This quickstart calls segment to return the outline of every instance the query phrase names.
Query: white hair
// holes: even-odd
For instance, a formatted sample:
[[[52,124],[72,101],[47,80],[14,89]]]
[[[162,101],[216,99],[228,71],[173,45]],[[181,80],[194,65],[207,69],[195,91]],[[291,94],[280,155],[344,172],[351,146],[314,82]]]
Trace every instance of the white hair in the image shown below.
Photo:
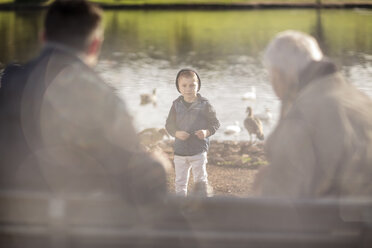
[[[301,32],[292,30],[287,30],[276,35],[276,36],[270,43],[267,47],[264,56],[264,64],[269,70],[274,68],[287,75],[295,76],[297,77],[302,70],[306,67],[309,62],[314,61],[318,61],[323,58],[323,54],[319,47],[317,41],[311,36]]]

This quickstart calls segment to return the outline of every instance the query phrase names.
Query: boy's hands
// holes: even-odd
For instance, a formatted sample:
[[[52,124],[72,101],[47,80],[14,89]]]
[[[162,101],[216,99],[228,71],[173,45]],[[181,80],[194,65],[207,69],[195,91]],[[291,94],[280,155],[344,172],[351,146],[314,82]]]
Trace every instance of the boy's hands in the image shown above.
[[[175,136],[177,138],[181,140],[185,140],[189,138],[190,134],[184,131],[176,131]]]
[[[200,139],[204,139],[210,135],[210,134],[209,130],[198,130],[197,132],[196,130],[194,134]],[[175,136],[177,138],[181,140],[185,140],[189,138],[190,136],[190,134],[184,131],[176,131]]]
[[[209,130],[199,130],[195,132],[195,135],[200,139],[205,139],[208,135],[209,137],[210,133]]]

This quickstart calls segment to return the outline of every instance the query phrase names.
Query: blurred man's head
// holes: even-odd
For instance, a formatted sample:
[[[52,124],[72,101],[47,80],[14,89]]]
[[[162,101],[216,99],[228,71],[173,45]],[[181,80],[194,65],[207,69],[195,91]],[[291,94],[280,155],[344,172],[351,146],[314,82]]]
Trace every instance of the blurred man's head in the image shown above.
[[[295,91],[298,83],[300,74],[311,61],[318,61],[323,58],[323,54],[316,40],[312,37],[304,33],[297,31],[288,30],[280,33],[272,40],[266,49],[264,56],[264,62],[266,67],[268,68],[274,90],[277,95],[281,100],[285,100],[286,96],[291,91]]]
[[[74,49],[85,55],[85,62],[91,65],[95,64],[100,51],[101,44],[103,40],[103,27],[101,26],[102,18],[101,9],[95,5],[84,0],[57,0],[52,3],[46,15],[44,26],[45,30],[45,41],[59,43]]]

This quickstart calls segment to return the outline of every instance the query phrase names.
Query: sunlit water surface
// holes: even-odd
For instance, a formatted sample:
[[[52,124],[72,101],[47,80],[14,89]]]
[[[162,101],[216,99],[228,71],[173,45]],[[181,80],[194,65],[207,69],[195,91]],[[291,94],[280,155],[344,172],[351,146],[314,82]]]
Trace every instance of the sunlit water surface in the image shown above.
[[[262,64],[262,52],[269,41],[277,32],[289,29],[297,29],[311,34],[318,39],[323,50],[338,64],[346,78],[372,98],[372,12],[365,10],[330,10],[319,12],[315,10],[259,10],[251,11],[105,11],[105,42],[97,69],[106,81],[115,87],[126,102],[138,131],[150,127],[163,127],[173,100],[179,95],[175,87],[175,76],[179,69],[190,66],[198,71],[202,81],[201,94],[210,100],[216,111],[222,127],[215,135],[215,139],[228,139],[245,140],[249,137],[245,130],[236,135],[228,136],[224,134],[225,128],[237,121],[242,128],[247,106],[252,106],[255,113],[263,113],[265,108],[269,108],[273,115],[273,122],[263,124],[266,136],[272,131],[278,117],[280,105],[269,83],[267,73]],[[0,46],[0,63],[4,64],[15,60],[24,61],[35,55],[38,49],[37,35],[41,29],[41,16],[37,13],[0,12],[0,32],[5,35],[5,41]],[[150,105],[140,106],[140,94],[150,94],[155,87],[157,91],[157,106]],[[256,88],[256,101],[241,100],[244,93],[250,91],[252,86]],[[24,24],[22,31],[17,23]]]

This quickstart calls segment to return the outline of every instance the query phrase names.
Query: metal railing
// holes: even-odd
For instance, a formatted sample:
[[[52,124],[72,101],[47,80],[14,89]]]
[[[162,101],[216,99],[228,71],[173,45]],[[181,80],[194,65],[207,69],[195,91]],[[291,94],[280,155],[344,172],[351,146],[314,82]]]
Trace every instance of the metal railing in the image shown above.
[[[67,247],[208,247],[344,247],[372,247],[372,199],[352,199],[342,200],[332,199],[302,200],[222,197],[204,198],[191,197],[181,198],[170,196],[164,201],[145,206],[140,206],[127,203],[116,196],[61,196],[20,192],[1,192],[0,197],[0,247],[50,247],[54,248]]]

